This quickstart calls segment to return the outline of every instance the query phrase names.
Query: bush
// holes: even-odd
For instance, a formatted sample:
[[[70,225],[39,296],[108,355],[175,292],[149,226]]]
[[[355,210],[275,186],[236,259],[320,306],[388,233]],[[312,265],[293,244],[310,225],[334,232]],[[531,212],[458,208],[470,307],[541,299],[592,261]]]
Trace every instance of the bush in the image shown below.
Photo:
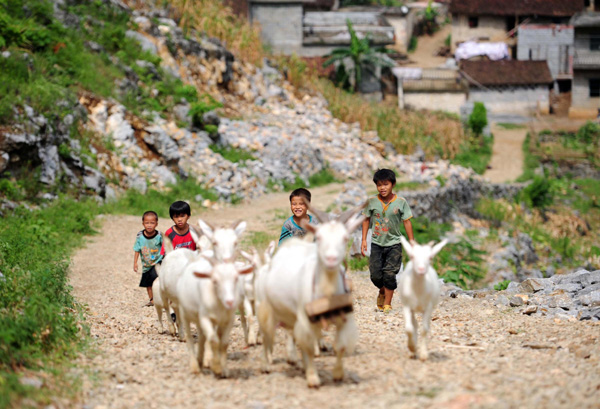
[[[576,139],[583,143],[588,144],[593,144],[598,145],[600,138],[600,125],[594,122],[588,121],[577,131],[576,135]]]
[[[494,285],[494,290],[498,291],[502,291],[507,289],[511,281],[509,280],[504,280]]]
[[[484,104],[480,102],[475,102],[472,112],[468,119],[468,126],[473,132],[476,136],[480,136],[482,134],[483,130],[488,123],[487,116],[487,111]]]
[[[546,177],[536,176],[531,183],[521,191],[518,197],[520,202],[524,203],[530,207],[543,209],[553,203],[553,193],[551,187],[551,182]]]

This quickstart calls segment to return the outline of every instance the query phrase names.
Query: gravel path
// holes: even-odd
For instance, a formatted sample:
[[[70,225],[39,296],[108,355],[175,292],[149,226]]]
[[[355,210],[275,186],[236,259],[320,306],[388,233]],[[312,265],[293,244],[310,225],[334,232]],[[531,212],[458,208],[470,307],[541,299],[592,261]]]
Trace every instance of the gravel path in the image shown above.
[[[434,314],[430,344],[430,360],[425,362],[409,359],[398,299],[393,300],[393,313],[385,315],[375,311],[375,290],[365,272],[351,274],[355,287],[355,306],[360,335],[357,351],[345,360],[347,375],[343,383],[334,384],[331,374],[335,358],[329,351],[316,361],[323,385],[319,390],[308,389],[302,371],[285,363],[283,335],[280,330],[274,355],[275,371],[267,375],[260,372],[260,347],[244,348],[241,326],[236,322],[228,352],[229,379],[216,379],[207,369],[200,375],[189,374],[187,350],[184,344],[165,334],[158,334],[155,309],[141,307],[147,300],[146,291],[138,287],[139,276],[132,271],[132,247],[136,232],[142,227],[138,216],[110,216],[103,219],[103,227],[72,260],[71,281],[76,297],[87,306],[91,334],[97,341],[98,354],[81,358],[81,367],[86,368],[81,402],[73,402],[73,407],[97,408],[287,408],[473,408],[600,408],[600,323],[562,321],[520,315],[505,307],[497,308],[484,299],[445,298]],[[278,231],[282,219],[274,214],[289,212],[286,193],[267,195],[252,203],[200,214],[207,220],[227,222],[242,217],[249,222],[249,231]],[[324,209],[339,192],[340,185],[313,189],[315,205]],[[170,224],[162,218],[158,227],[164,231]]]
[[[491,130],[494,136],[494,140],[492,156],[489,164],[490,168],[485,172],[483,176],[493,183],[502,183],[515,181],[523,172],[523,164],[524,158],[522,146],[528,132],[527,128],[511,129],[506,129],[492,123]]]

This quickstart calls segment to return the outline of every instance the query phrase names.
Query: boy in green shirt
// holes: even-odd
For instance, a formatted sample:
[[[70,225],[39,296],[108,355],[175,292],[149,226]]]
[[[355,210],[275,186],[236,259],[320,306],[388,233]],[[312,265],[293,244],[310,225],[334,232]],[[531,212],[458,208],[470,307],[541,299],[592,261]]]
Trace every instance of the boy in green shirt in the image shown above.
[[[396,175],[391,169],[380,169],[374,174],[373,181],[377,185],[378,195],[369,198],[367,207],[362,211],[366,218],[362,225],[362,238],[361,253],[365,256],[367,252],[367,229],[372,228],[371,245],[371,252],[369,261],[370,279],[379,290],[377,301],[378,310],[388,313],[392,310],[391,303],[394,291],[397,287],[396,276],[400,269],[402,263],[401,224],[403,224],[409,240],[414,240],[412,225],[410,220],[413,216],[407,201],[393,193],[393,189],[396,183]]]

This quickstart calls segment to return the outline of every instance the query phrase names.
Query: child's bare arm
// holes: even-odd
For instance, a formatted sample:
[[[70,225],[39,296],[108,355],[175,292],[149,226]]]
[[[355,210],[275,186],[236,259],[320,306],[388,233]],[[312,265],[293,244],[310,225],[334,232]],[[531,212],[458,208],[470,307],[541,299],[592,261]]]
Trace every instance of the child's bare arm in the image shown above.
[[[409,241],[412,240],[414,240],[414,236],[413,231],[412,224],[410,219],[406,220],[403,221],[403,222]]]
[[[367,243],[367,235],[369,227],[370,222],[370,218],[367,218],[363,221],[362,226],[362,233],[361,252],[362,256],[366,256],[367,250],[368,252]]]
[[[139,257],[139,252],[134,252],[134,260],[133,269],[137,274],[138,270],[138,266],[137,262]]]

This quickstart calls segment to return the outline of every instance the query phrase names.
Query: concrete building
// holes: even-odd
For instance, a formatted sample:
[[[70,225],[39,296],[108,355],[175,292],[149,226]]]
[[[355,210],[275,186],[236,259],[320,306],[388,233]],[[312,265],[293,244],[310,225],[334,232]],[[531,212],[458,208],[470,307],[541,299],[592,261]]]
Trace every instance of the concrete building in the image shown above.
[[[570,17],[584,9],[586,0],[453,0],[449,10],[452,15],[452,52],[459,43],[470,40],[475,41],[505,42],[514,50],[516,45],[515,34],[519,25],[524,23],[545,25],[552,24],[568,24]],[[517,56],[513,50],[513,57]]]
[[[313,57],[327,55],[334,49],[350,44],[350,35],[348,31],[346,21],[350,19],[359,37],[369,35],[374,46],[381,46],[394,44],[394,30],[380,12],[352,12],[330,11],[313,11],[326,8],[327,0],[248,0],[250,21],[260,24],[263,42],[271,46],[274,52],[288,55],[295,54],[306,57]]]
[[[460,73],[469,82],[469,89],[466,103],[483,102],[490,114],[495,115],[509,114],[523,116],[529,116],[539,112],[545,114],[549,113],[549,89],[554,82],[546,61],[530,61],[503,60],[499,61],[462,61],[460,67]]]
[[[572,102],[569,112],[569,116],[575,118],[596,118],[600,111],[600,13],[596,12],[583,12],[573,16],[571,23],[574,28],[574,46]]]
[[[460,108],[467,102],[468,83],[461,77],[456,69],[449,69],[433,68],[429,69],[396,67],[391,69],[398,81],[398,104],[400,109],[411,109],[418,110],[422,109],[443,111],[460,114]]]

